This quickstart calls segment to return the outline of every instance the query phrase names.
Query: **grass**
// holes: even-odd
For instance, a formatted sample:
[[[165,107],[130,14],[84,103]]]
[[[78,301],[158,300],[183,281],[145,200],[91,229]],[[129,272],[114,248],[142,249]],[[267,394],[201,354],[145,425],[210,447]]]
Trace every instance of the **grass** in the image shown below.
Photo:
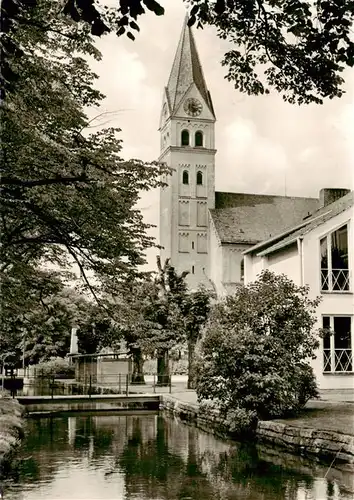
[[[296,418],[277,419],[277,421],[291,425],[303,427],[311,427],[320,430],[327,430],[344,433],[345,434],[354,435],[354,403],[341,403],[331,404],[314,401],[311,401],[299,414]]]

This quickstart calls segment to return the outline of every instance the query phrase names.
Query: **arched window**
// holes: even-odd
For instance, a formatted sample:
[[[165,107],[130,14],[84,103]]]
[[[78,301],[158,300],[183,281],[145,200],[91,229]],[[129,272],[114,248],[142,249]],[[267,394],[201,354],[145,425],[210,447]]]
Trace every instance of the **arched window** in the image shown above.
[[[187,130],[183,130],[181,134],[181,142],[182,146],[188,146],[189,144],[189,131]]]
[[[200,170],[199,172],[198,170],[196,179],[197,185],[203,185],[203,174]]]
[[[189,183],[189,175],[188,171],[184,170],[186,171],[183,171],[182,178],[182,183],[186,185],[190,184]]]
[[[195,134],[195,146],[198,147],[203,147],[203,133],[201,131],[197,131]]]
[[[244,281],[244,258],[242,258],[240,265],[240,280],[243,281]]]

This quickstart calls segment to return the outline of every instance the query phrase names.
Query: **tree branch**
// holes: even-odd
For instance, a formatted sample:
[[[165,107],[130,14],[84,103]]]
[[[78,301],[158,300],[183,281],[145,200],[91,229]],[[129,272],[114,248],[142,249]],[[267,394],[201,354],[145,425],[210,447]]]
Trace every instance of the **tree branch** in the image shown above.
[[[88,180],[86,173],[84,173],[79,176],[73,177],[61,177],[59,176],[54,178],[35,180],[31,181],[18,179],[19,178],[7,177],[2,177],[0,183],[2,185],[14,185],[23,187],[28,188],[39,186],[51,185],[56,184],[69,184],[79,182],[84,182]]]

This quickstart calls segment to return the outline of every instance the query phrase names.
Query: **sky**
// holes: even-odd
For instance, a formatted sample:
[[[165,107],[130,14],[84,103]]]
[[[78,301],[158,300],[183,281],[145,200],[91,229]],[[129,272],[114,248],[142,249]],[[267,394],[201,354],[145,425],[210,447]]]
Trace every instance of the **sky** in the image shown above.
[[[221,66],[222,55],[230,46],[224,41],[218,39],[214,28],[209,27],[193,30],[207,85],[211,94],[217,119],[216,128],[216,190],[224,191],[281,195],[318,197],[319,191],[323,187],[349,188],[354,189],[354,70],[349,70],[344,74],[346,94],[341,99],[329,100],[322,105],[292,105],[284,102],[279,94],[275,92],[265,96],[249,96],[234,89],[233,84],[224,79],[227,70]],[[93,62],[91,66],[99,76],[97,87],[107,96],[99,112],[110,112],[104,117],[105,125],[122,128],[123,152],[124,159],[137,158],[147,161],[158,159],[160,140],[158,129],[164,88],[168,80],[186,11],[182,0],[162,0],[161,4],[165,7],[165,16],[158,17],[149,11],[139,19],[140,32],[134,41],[111,34],[97,40],[97,46],[103,56],[101,62]],[[158,225],[159,209],[159,192],[155,190],[143,195],[139,205],[147,223]],[[148,251],[148,268],[154,268],[157,250]],[[150,232],[158,239],[158,226]],[[104,3],[114,5],[115,0],[105,0]]]

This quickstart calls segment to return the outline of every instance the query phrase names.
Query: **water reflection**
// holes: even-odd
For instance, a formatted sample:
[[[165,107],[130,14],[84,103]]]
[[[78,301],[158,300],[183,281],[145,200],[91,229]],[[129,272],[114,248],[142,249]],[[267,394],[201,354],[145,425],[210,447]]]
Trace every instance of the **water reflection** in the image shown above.
[[[302,460],[290,455],[278,454],[273,450],[218,440],[211,435],[159,415],[121,415],[97,416],[85,414],[79,416],[33,419],[29,420],[27,436],[21,448],[21,461],[13,478],[5,483],[5,500],[24,499],[78,499],[99,500],[103,499],[146,500],[154,499],[169,500],[231,500],[235,499],[254,500],[345,500],[353,498],[354,489],[350,475],[332,468],[327,478],[323,479],[327,468]]]

